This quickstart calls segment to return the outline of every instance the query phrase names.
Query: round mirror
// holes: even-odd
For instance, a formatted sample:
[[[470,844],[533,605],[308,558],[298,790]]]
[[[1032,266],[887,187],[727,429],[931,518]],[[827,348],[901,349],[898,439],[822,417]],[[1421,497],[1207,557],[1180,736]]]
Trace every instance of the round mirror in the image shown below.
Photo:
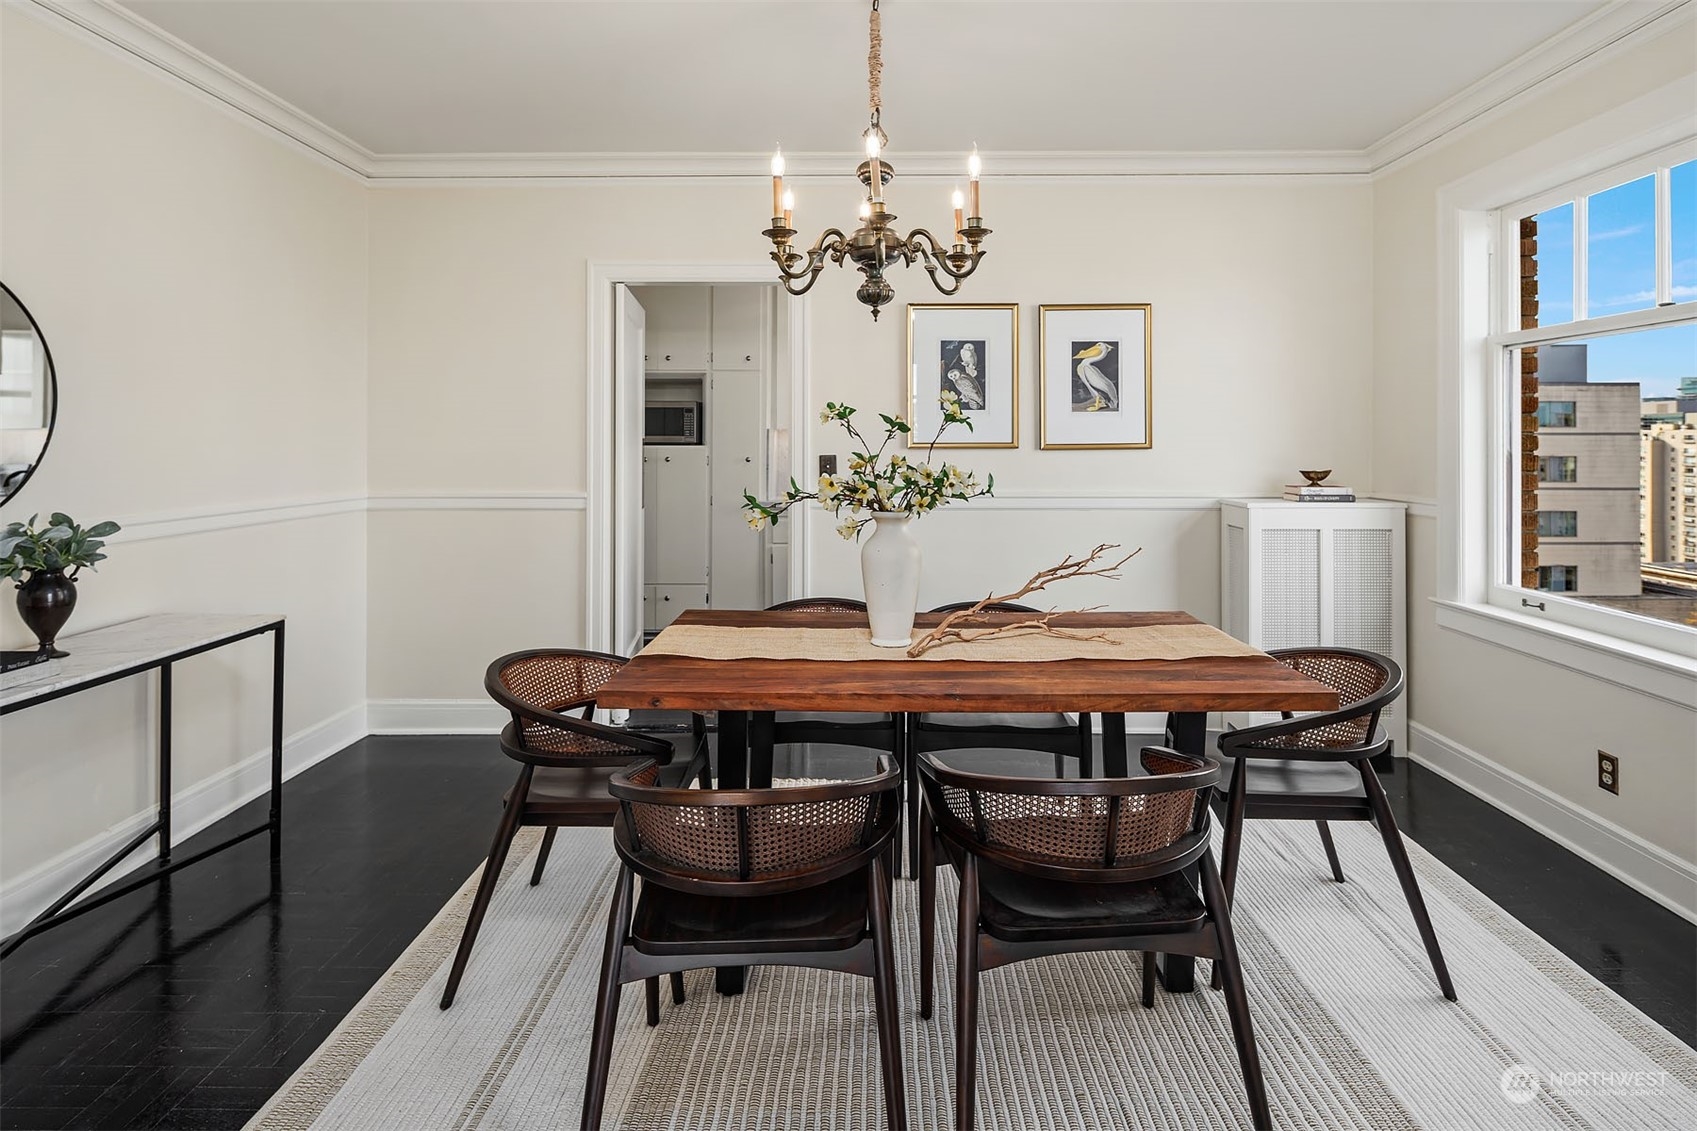
[[[0,503],[6,502],[19,491],[37,467],[50,440],[56,416],[57,394],[54,367],[46,342],[32,316],[11,290],[0,282]]]

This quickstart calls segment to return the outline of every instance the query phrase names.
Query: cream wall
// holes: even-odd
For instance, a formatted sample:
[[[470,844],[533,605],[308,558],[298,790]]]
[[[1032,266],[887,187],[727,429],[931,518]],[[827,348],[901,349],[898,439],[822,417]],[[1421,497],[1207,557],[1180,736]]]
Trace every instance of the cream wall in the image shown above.
[[[1544,822],[1601,820],[1607,827],[1591,830],[1589,846],[1615,862],[1637,860],[1648,873],[1693,875],[1697,862],[1697,701],[1682,706],[1616,686],[1577,671],[1437,626],[1434,613],[1438,544],[1436,511],[1420,507],[1410,523],[1410,684],[1413,752],[1467,777],[1497,798]],[[1488,124],[1374,181],[1373,487],[1378,494],[1432,501],[1438,491],[1438,426],[1437,193],[1441,187],[1571,126],[1697,71],[1697,42],[1686,23],[1496,117]],[[1596,749],[1608,749],[1622,759],[1622,793],[1618,798],[1596,787]],[[1689,902],[1691,887],[1687,878],[1678,894]]]
[[[1030,572],[1105,540],[1144,546],[1118,589],[1056,593],[1055,600],[1183,608],[1213,618],[1218,604],[1217,496],[1272,493],[1300,467],[1333,466],[1342,481],[1364,483],[1371,471],[1371,192],[1364,182],[1203,180],[986,182],[985,212],[997,235],[960,301],[1021,303],[1021,448],[957,453],[959,462],[995,477],[1004,505],[969,504],[925,519],[916,530],[927,555],[923,601],[944,601],[1021,583]],[[578,578],[585,514],[563,506],[588,485],[585,449],[587,268],[591,262],[759,262],[759,186],[711,184],[377,189],[371,198],[371,483],[374,496],[431,496],[433,508],[373,518],[369,690],[382,719],[419,718],[420,699],[472,703],[486,662],[504,648],[582,640],[585,596]],[[1039,452],[1036,439],[1038,303],[1152,302],[1155,448],[1147,451]],[[898,411],[905,401],[905,303],[938,301],[919,269],[894,272],[899,299],[876,325],[851,295],[858,275],[833,266],[816,285],[808,315],[813,409],[833,398],[871,410]],[[819,521],[813,541],[813,591],[859,592],[854,552]],[[798,225],[810,230],[853,215],[855,196],[838,182],[799,182]],[[903,223],[946,222],[947,181],[903,180],[890,190]],[[815,428],[814,451],[846,453],[838,432]],[[1057,497],[1104,496],[1099,506],[1055,510]],[[538,510],[492,510],[528,493]]]
[[[292,761],[327,753],[364,732],[367,191],[359,184],[112,52],[56,30],[6,3],[0,11],[0,274],[38,318],[58,366],[60,400],[57,433],[39,471],[0,517],[7,521],[59,509],[88,522],[113,517],[125,523],[99,573],[83,575],[72,632],[164,610],[277,612],[289,616],[287,732]],[[152,800],[153,694],[146,678],[7,716],[0,732],[0,933],[10,930],[59,875],[115,830],[133,826]],[[263,783],[269,720],[269,638],[178,664],[175,723],[180,829]],[[9,648],[32,642],[15,615],[9,586],[0,605],[0,632]]]

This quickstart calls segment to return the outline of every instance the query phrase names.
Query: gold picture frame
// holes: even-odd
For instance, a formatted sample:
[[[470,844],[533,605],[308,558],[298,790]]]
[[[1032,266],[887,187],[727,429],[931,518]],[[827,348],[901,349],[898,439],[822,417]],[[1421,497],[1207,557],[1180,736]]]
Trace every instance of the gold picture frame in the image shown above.
[[[1039,400],[1040,450],[1152,449],[1152,305],[1147,303],[1117,304],[1047,304],[1039,306]],[[1127,357],[1140,360],[1141,372],[1128,372]],[[1133,378],[1141,382],[1140,391],[1132,385]]]
[[[907,417],[914,430],[907,437],[908,448],[926,448],[942,422],[938,394],[946,388],[960,396],[962,408],[974,424],[971,431],[956,425],[934,446],[940,449],[1017,448],[1019,444],[1020,402],[1019,377],[1020,369],[1019,304],[907,304]]]

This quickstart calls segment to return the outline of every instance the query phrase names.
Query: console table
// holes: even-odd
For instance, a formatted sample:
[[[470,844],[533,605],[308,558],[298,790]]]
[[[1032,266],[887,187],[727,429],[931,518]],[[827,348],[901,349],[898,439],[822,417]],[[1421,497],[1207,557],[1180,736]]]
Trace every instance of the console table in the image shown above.
[[[0,716],[153,670],[159,670],[158,799],[154,821],[0,947],[1,959],[31,937],[261,833],[270,831],[273,861],[280,851],[284,674],[284,619],[276,615],[171,613],[146,616],[61,639],[59,644],[67,656],[0,675]],[[266,633],[273,633],[270,803],[267,821],[175,862],[171,858],[172,743],[172,666],[175,662]],[[141,876],[76,903],[78,897],[154,835],[159,836],[157,865]]]

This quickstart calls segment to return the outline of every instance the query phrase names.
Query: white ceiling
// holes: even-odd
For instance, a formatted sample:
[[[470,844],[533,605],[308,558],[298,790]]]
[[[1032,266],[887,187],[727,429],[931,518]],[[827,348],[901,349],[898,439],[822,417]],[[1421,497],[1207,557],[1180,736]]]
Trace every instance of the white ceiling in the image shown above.
[[[866,0],[526,0],[123,0],[124,7],[376,154],[750,153],[782,145],[797,152],[850,150],[866,118]],[[1597,0],[1369,0],[1214,2],[883,0],[885,125],[893,152],[959,150],[976,143],[988,151],[1361,151],[1604,4]]]

